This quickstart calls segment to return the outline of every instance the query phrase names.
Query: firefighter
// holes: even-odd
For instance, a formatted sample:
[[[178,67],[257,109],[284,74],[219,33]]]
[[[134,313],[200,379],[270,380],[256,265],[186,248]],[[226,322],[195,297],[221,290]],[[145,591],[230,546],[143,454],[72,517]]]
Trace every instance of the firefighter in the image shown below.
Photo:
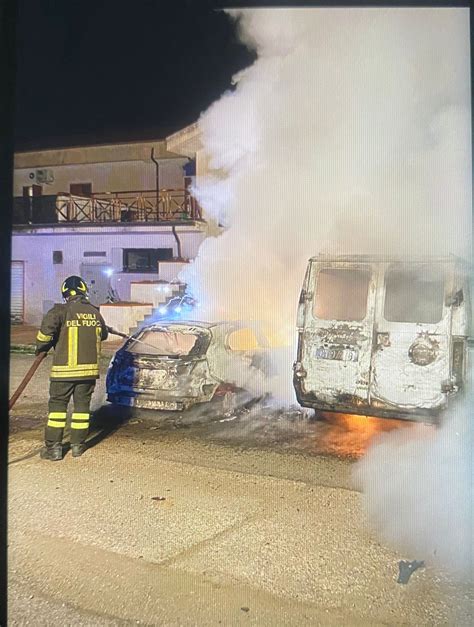
[[[89,302],[87,285],[79,276],[70,276],[63,283],[61,289],[64,304],[57,304],[45,314],[36,339],[36,354],[54,348],[53,366],[51,370],[47,425],[45,429],[45,445],[40,454],[41,458],[53,461],[62,460],[62,442],[69,400],[73,397],[74,409],[71,419],[71,451],[73,457],[80,457],[85,450],[85,440],[89,429],[90,402],[99,374],[99,361],[101,342],[107,338],[108,333],[106,325],[98,309]]]

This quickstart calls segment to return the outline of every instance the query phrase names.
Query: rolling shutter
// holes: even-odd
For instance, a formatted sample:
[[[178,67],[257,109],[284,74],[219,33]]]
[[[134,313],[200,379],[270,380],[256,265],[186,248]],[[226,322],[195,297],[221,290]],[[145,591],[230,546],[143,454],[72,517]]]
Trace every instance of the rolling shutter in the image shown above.
[[[24,319],[24,262],[20,261],[13,261],[11,268],[11,298],[10,302],[11,318],[12,323],[21,324]]]

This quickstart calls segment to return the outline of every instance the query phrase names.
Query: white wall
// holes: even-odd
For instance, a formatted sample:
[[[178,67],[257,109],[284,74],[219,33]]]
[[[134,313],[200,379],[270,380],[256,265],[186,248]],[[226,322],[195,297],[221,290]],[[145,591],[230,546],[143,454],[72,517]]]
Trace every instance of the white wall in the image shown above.
[[[144,303],[152,303],[153,307],[156,308],[163,304],[170,298],[177,295],[179,292],[179,285],[169,285],[161,283],[139,282],[132,282],[130,286],[131,300],[135,302]]]
[[[49,166],[45,169],[53,171],[54,179],[53,184],[42,184],[42,195],[53,195],[63,192],[69,193],[71,183],[92,183],[92,192],[97,193],[111,191],[127,191],[152,190],[156,189],[156,168],[154,162],[150,161],[128,161],[90,164]],[[183,171],[182,167],[188,160],[184,159],[172,159],[160,162],[160,188],[183,188]],[[14,196],[23,196],[23,186],[29,186],[36,183],[35,179],[29,179],[30,173],[34,173],[37,168],[17,168],[14,172]]]
[[[25,261],[25,323],[37,324],[41,321],[44,307],[53,302],[61,302],[60,287],[64,279],[71,274],[80,274],[80,266],[84,263],[101,263],[115,270],[110,283],[117,291],[121,300],[130,300],[130,281],[163,279],[158,274],[152,273],[122,273],[122,249],[127,248],[173,248],[176,255],[176,242],[169,227],[133,227],[129,225],[121,227],[53,227],[19,230],[12,233],[12,260]],[[176,227],[181,243],[183,256],[194,258],[202,241],[205,236],[205,232],[192,227]],[[84,257],[84,251],[106,251],[106,257]],[[63,251],[63,264],[53,264],[53,251]]]
[[[100,311],[107,325],[111,327],[115,330],[128,335],[133,328],[143,321],[146,316],[151,314],[153,309],[151,305],[100,305]],[[117,336],[110,334],[108,340],[113,341],[117,341]]]

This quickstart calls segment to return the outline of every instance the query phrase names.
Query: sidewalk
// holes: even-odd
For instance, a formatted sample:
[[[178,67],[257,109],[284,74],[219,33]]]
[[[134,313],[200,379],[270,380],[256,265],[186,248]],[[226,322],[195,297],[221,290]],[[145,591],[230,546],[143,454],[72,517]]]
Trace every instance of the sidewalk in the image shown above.
[[[398,561],[412,556],[397,553],[379,543],[365,526],[360,494],[344,487],[327,487],[317,483],[332,475],[332,465],[322,458],[305,458],[267,450],[241,451],[192,440],[176,439],[162,431],[155,438],[144,423],[125,425],[92,448],[79,461],[68,456],[59,465],[42,462],[38,456],[16,461],[24,444],[34,445],[33,432],[18,434],[11,443],[9,474],[9,533],[10,607],[12,624],[24,625],[30,617],[17,594],[27,590],[34,598],[60,604],[65,598],[81,612],[115,620],[117,625],[128,623],[193,627],[203,625],[289,626],[298,625],[472,625],[472,606],[466,588],[445,578],[439,570],[429,565],[413,574],[408,585],[397,584]],[[297,480],[303,465],[308,470],[306,481]],[[52,624],[39,615],[33,624]]]
[[[23,325],[11,325],[10,332],[10,340],[11,346],[17,346],[19,345],[24,346],[31,345],[35,346],[35,340],[38,329],[36,326],[21,324]]]

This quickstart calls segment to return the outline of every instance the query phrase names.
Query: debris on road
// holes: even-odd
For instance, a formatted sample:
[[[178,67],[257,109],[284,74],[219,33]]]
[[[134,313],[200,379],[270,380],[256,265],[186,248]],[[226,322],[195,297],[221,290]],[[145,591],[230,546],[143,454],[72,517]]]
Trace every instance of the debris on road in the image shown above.
[[[162,501],[166,500],[166,497],[161,496],[157,496],[155,497],[151,497],[151,500],[158,501]]]
[[[415,560],[411,562],[405,560],[399,561],[399,575],[396,583],[407,584],[410,578],[412,573],[419,568],[424,567],[425,565],[424,561],[419,561]]]

